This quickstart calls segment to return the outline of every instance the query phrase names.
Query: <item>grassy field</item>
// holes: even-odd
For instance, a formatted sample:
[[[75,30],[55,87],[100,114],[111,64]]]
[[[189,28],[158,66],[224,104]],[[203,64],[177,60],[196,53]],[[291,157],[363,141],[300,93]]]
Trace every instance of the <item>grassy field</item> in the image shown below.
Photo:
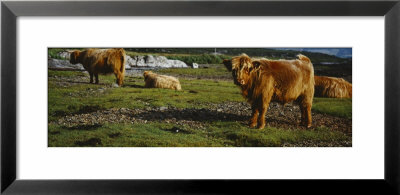
[[[243,107],[235,108],[236,104],[249,107],[241,96],[238,89],[231,80],[217,79],[198,79],[202,76],[229,78],[230,74],[221,65],[214,68],[202,69],[163,69],[158,71],[164,74],[177,75],[181,77],[182,91],[143,88],[144,82],[142,76],[125,76],[125,86],[116,88],[111,86],[115,80],[114,76],[100,76],[100,84],[96,85],[87,83],[89,79],[87,72],[69,71],[48,71],[48,110],[49,115],[48,146],[77,147],[85,147],[98,146],[105,147],[114,146],[129,147],[138,146],[142,147],[153,146],[161,147],[176,146],[186,146],[190,147],[203,146],[226,146],[230,147],[243,146],[250,147],[269,146],[273,147],[284,146],[351,146],[351,135],[325,125],[317,126],[311,129],[302,129],[294,125],[290,128],[277,126],[269,126],[262,130],[248,128],[246,123],[249,116],[242,113]],[[340,120],[351,120],[351,99],[340,99],[314,98],[313,113],[331,117]],[[226,111],[223,107],[234,106]],[[189,112],[191,116],[182,116]],[[223,109],[219,109],[221,105]]]

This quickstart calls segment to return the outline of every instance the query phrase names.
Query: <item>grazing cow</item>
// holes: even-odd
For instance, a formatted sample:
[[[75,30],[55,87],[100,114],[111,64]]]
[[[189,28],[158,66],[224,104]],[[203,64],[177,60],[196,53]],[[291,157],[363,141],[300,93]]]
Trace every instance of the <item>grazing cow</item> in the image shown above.
[[[176,78],[171,76],[161,75],[154,73],[150,71],[144,71],[144,75],[145,87],[148,88],[164,88],[168,89],[181,90],[181,86],[179,80]]]
[[[301,113],[301,124],[310,128],[312,124],[311,111],[312,103],[314,92],[314,71],[313,66],[309,58],[303,55],[298,55],[298,59],[294,60],[277,60],[263,59],[253,60],[245,54],[223,61],[228,70],[232,70],[232,74],[235,84],[241,88],[242,94],[248,101],[251,105],[252,109],[252,117],[250,120],[250,127],[255,127],[258,123],[258,128],[262,130],[265,126],[265,115],[271,101],[275,101],[284,104],[290,102],[295,101],[300,105]]]
[[[120,48],[116,49],[89,49],[82,51],[72,51],[70,57],[70,63],[74,64],[81,63],[85,69],[85,70],[89,72],[90,78],[90,83],[93,83],[93,74],[95,77],[95,83],[98,84],[99,82],[98,78],[98,74],[105,74],[114,73],[116,77],[116,83],[120,86],[122,85],[124,80],[125,66],[125,62],[126,58],[124,49]]]
[[[330,77],[322,76],[316,76],[314,77],[315,83],[315,92],[314,96],[317,97],[341,98],[351,98],[352,96],[352,84],[348,82],[341,78]]]

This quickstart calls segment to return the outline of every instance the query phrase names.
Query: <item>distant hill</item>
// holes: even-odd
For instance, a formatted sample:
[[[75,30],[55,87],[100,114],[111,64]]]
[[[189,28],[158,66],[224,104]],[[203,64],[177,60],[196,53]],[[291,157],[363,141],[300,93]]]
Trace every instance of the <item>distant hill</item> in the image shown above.
[[[322,53],[332,55],[342,58],[352,58],[352,48],[276,48],[274,49],[281,50],[287,50],[300,51],[304,51]]]

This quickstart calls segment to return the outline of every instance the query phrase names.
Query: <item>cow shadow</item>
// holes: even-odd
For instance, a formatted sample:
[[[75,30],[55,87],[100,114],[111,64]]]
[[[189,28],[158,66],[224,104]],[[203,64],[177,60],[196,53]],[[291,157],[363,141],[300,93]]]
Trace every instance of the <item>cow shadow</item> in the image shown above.
[[[102,85],[102,83],[97,84],[91,83],[88,82],[90,81],[67,81],[68,83],[81,84],[89,84],[98,85]]]
[[[130,84],[124,84],[123,87],[139,88],[142,88],[140,89],[145,88],[143,85],[131,84]]]
[[[101,86],[110,87],[108,86],[115,84],[113,83],[104,83],[100,82],[96,84],[97,83],[91,83],[88,81],[67,81],[65,82],[76,84],[88,84],[96,86]],[[122,87],[140,88],[145,88],[144,86],[135,84],[123,84]]]

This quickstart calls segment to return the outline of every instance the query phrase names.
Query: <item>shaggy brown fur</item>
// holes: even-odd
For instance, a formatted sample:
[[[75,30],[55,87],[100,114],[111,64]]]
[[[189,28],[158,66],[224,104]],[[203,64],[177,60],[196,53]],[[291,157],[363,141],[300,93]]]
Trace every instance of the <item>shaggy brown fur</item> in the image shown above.
[[[70,58],[70,62],[73,64],[81,63],[85,69],[89,72],[90,78],[90,83],[93,83],[93,74],[95,77],[95,83],[98,84],[99,82],[98,78],[98,74],[105,74],[114,73],[116,77],[116,82],[120,87],[123,83],[124,79],[125,67],[125,62],[126,58],[124,49],[120,48],[116,49],[89,49],[82,51],[75,51],[71,52]]]
[[[177,90],[181,90],[181,86],[179,81],[177,78],[170,76],[163,75],[159,75],[150,71],[145,71],[143,75],[144,75],[145,87],[148,88],[164,88]]]
[[[314,96],[317,97],[341,98],[351,98],[352,96],[352,84],[348,82],[341,78],[330,77],[322,76],[316,76],[314,77],[315,83],[315,92]]]
[[[310,59],[302,55],[298,55],[298,59],[294,60],[272,60],[266,59],[252,60],[245,54],[235,57],[230,61],[224,61],[225,66],[229,69],[232,69],[232,74],[236,85],[240,86],[242,94],[248,101],[251,105],[252,109],[252,117],[250,121],[250,127],[254,127],[258,124],[258,128],[261,129],[265,127],[265,115],[271,101],[275,101],[284,104],[290,102],[295,101],[300,105],[301,113],[301,120],[302,124],[310,128],[312,123],[311,114],[311,110],[314,91],[314,70]]]

